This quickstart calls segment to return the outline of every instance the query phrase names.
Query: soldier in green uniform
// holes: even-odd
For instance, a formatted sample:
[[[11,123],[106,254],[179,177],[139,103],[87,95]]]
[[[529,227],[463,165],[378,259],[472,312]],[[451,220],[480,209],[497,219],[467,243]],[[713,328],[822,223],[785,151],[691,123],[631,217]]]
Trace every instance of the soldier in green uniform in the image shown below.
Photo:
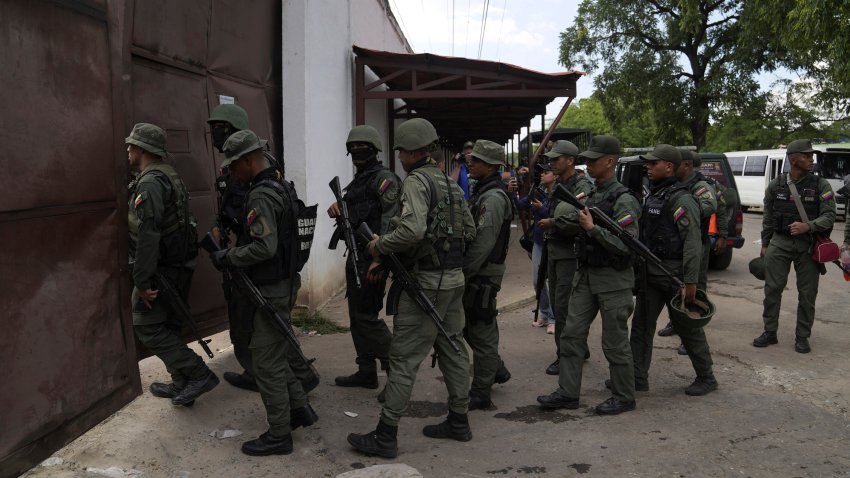
[[[634,368],[628,333],[628,320],[633,311],[632,291],[634,284],[634,271],[632,266],[631,251],[622,241],[607,230],[596,225],[587,208],[579,212],[579,224],[582,231],[577,237],[578,268],[574,282],[568,315],[561,334],[559,388],[552,394],[536,398],[543,408],[578,408],[584,358],[587,352],[587,339],[591,323],[600,311],[602,319],[602,348],[609,365],[610,378],[609,385],[614,395],[595,408],[598,414],[617,414],[635,409]],[[587,173],[595,179],[595,187],[588,196],[586,204],[598,208],[633,236],[637,237],[640,206],[637,199],[614,177],[620,151],[619,141],[609,136],[594,136],[588,150],[580,154],[587,162]]]
[[[549,286],[550,300],[555,318],[555,331],[556,359],[545,369],[548,375],[558,375],[560,360],[560,338],[568,312],[573,280],[576,270],[576,256],[574,248],[575,237],[581,230],[578,223],[578,211],[572,206],[550,196],[549,203],[550,218],[540,220],[539,225],[546,231],[545,239],[548,250],[548,266],[547,273]],[[575,167],[579,150],[572,142],[560,140],[555,142],[551,150],[545,154],[549,161],[550,166],[557,178],[557,184],[562,184],[580,200],[584,200],[592,188],[591,182],[584,177],[576,173]],[[603,142],[612,140],[617,141],[612,137],[603,135],[599,141]],[[619,148],[618,140],[615,145]]]
[[[642,155],[650,182],[650,193],[643,206],[640,227],[640,239],[652,252],[662,260],[665,269],[680,276],[685,285],[684,290],[678,290],[667,276],[651,264],[646,264],[641,276],[635,312],[632,322],[630,341],[635,367],[634,378],[636,391],[648,391],[648,378],[657,319],[664,306],[677,294],[684,293],[685,304],[693,304],[695,300],[702,252],[702,244],[699,226],[700,210],[694,197],[683,184],[678,182],[674,173],[681,163],[681,156],[678,150],[670,145],[658,144],[651,154]],[[696,373],[696,379],[684,392],[693,396],[705,395],[718,388],[718,384],[713,374],[711,354],[703,328],[689,329],[680,328],[674,321],[674,330],[681,338]]]
[[[351,334],[357,356],[358,371],[352,375],[336,377],[335,382],[338,386],[376,389],[378,385],[376,360],[380,362],[382,369],[386,371],[388,367],[390,342],[392,335],[384,321],[377,316],[382,308],[387,275],[382,275],[378,281],[367,281],[365,273],[371,261],[371,255],[361,249],[357,266],[360,276],[360,288],[356,285],[353,255],[349,252],[346,264],[346,291]],[[343,199],[347,204],[352,228],[356,229],[363,221],[373,230],[385,235],[391,218],[397,214],[400,182],[397,176],[377,160],[377,153],[383,150],[378,131],[367,125],[359,125],[351,129],[346,140],[346,147],[356,169],[353,181],[346,187]],[[330,218],[338,218],[342,214],[339,206],[335,201],[328,210]],[[338,240],[341,228],[333,240]]]
[[[222,285],[228,308],[229,331],[235,357],[244,370],[242,373],[224,372],[223,377],[231,385],[251,391],[259,391],[252,372],[253,368],[251,352],[249,345],[252,332],[252,322],[239,318],[253,317],[255,313],[255,306],[248,297],[239,291],[225,278]],[[219,194],[218,212],[212,232],[224,248],[231,242],[230,233],[238,237],[242,232],[242,218],[245,198],[249,187],[239,182],[230,172],[228,168],[223,168],[215,183]],[[235,104],[221,104],[214,108],[207,122],[210,128],[213,146],[222,153],[224,144],[229,136],[236,132],[249,129],[248,115],[244,109]],[[307,393],[319,384],[319,377],[314,374],[308,365],[303,363],[295,352],[290,349],[290,366]],[[265,150],[264,154],[272,165],[279,167],[278,162]]]
[[[166,132],[153,124],[140,123],[135,125],[126,140],[130,170],[139,173],[129,187],[128,223],[129,227],[131,273],[133,282],[132,309],[134,329],[142,345],[162,360],[172,378],[172,384],[154,383],[149,388],[153,395],[162,398],[170,398],[174,405],[191,405],[197,397],[213,388],[219,383],[219,379],[196,353],[186,346],[181,337],[181,321],[174,314],[172,308],[159,297],[153,274],[159,273],[169,281],[183,298],[187,298],[196,262],[197,250],[196,222],[189,210],[189,196],[183,181],[171,165],[162,161],[166,154]]]
[[[477,181],[469,205],[477,230],[475,240],[467,245],[463,269],[466,285],[463,303],[466,320],[464,335],[473,352],[473,378],[469,396],[469,410],[492,408],[491,389],[503,362],[499,354],[499,331],[497,321],[496,296],[501,287],[508,247],[510,242],[510,229],[514,216],[513,203],[499,172],[500,167],[505,166],[505,154],[503,146],[487,140],[477,140],[474,145],[468,165],[471,177]]]
[[[712,216],[719,210],[719,203],[715,188],[710,184],[702,173],[697,168],[701,162],[698,155],[693,151],[682,149],[678,149],[682,160],[676,171],[676,177],[696,199],[700,209],[700,216],[699,225],[702,244],[702,251],[697,288],[707,292],[707,274],[711,245],[709,227]],[[668,321],[667,325],[658,332],[658,336],[669,336],[674,334],[672,321]],[[680,344],[678,352],[681,356],[687,354],[684,344]]]
[[[459,186],[438,169],[430,156],[438,137],[432,124],[420,117],[403,122],[397,129],[395,146],[399,159],[408,175],[403,181],[400,214],[394,218],[389,232],[371,241],[367,247],[377,262],[381,254],[397,253],[408,266],[410,274],[417,280],[443,319],[443,326],[454,341],[460,344],[465,321],[463,309],[464,278],[462,272],[464,244],[475,237],[475,227]],[[348,434],[348,442],[361,453],[391,458],[397,456],[397,438],[398,424],[407,407],[419,367],[431,348],[435,349],[448,393],[448,419],[440,424],[426,426],[422,432],[428,437],[469,441],[472,437],[467,415],[469,384],[469,358],[465,347],[460,345],[461,353],[456,353],[434,323],[408,294],[401,294],[393,324],[393,337],[390,349],[390,373],[386,390],[386,397],[376,429],[368,434]],[[378,263],[372,263],[370,272],[379,267]]]
[[[790,173],[782,174],[769,182],[765,195],[762,233],[762,246],[760,256],[764,257],[765,279],[765,292],[763,318],[765,331],[752,342],[755,347],[764,347],[778,343],[777,334],[781,297],[786,284],[791,263],[794,263],[797,280],[798,300],[795,347],[797,353],[807,353],[811,351],[809,340],[815,316],[815,303],[818,290],[819,275],[825,265],[816,263],[811,257],[813,240],[816,234],[830,235],[836,215],[836,208],[834,194],[827,180],[812,173],[814,151],[809,140],[802,139],[793,141],[787,147],[787,157],[791,164]],[[792,183],[799,196],[808,220],[802,219],[794,200]]]
[[[221,167],[229,167],[231,172],[242,184],[250,184],[242,217],[243,226],[235,247],[218,251],[210,256],[217,268],[232,267],[243,268],[263,296],[274,305],[284,320],[290,320],[301,277],[288,266],[294,233],[287,229],[294,207],[288,183],[283,182],[278,171],[262,153],[266,142],[261,140],[251,130],[242,130],[230,136],[222,147],[226,158]],[[304,389],[290,368],[287,349],[291,347],[277,324],[259,309],[254,309],[253,316],[241,316],[237,319],[250,322],[251,335],[249,345],[253,362],[253,373],[266,410],[269,429],[258,438],[243,443],[241,452],[250,455],[290,454],[293,449],[291,430],[298,427],[312,425],[318,418],[308,401]]]

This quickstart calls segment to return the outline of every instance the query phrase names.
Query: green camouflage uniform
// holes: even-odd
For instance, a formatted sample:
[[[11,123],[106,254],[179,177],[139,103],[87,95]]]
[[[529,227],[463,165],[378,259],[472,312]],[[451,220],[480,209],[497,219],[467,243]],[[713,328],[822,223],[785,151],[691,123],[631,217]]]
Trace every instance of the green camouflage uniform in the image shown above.
[[[699,226],[700,210],[695,198],[684,189],[668,195],[663,207],[653,213],[657,216],[669,215],[676,227],[670,234],[677,234],[683,248],[678,257],[666,257],[655,250],[663,241],[645,235],[651,212],[650,199],[661,197],[674,186],[673,177],[652,187],[641,216],[641,241],[660,257],[665,268],[682,279],[685,284],[698,283],[701,257],[703,248]],[[669,278],[652,265],[647,265],[645,283],[639,283],[636,306],[631,328],[630,342],[635,366],[635,385],[639,388],[648,386],[648,375],[652,357],[653,343],[658,315],[670,299],[680,292]],[[674,330],[680,337],[698,377],[703,378],[713,378],[712,361],[706,337],[703,328],[688,330],[676,326],[674,321]]]
[[[835,197],[827,179],[808,173],[795,183],[808,216],[811,233],[792,237],[786,230],[789,223],[801,220],[787,189],[780,190],[781,182],[786,180],[787,174],[782,174],[770,182],[766,190],[764,202],[763,227],[761,232],[762,246],[768,248],[765,257],[765,293],[763,319],[765,332],[777,332],[782,293],[786,285],[791,264],[795,267],[798,295],[796,334],[798,337],[809,338],[814,321],[815,307],[821,265],[811,259],[813,234],[818,233],[828,234],[832,229],[836,214]]]
[[[290,409],[304,407],[307,403],[306,393],[290,367],[290,363],[296,363],[296,355],[284,334],[274,322],[259,309],[253,308],[251,315],[242,316],[238,318],[245,330],[250,330],[249,346],[253,360],[254,374],[267,414],[270,435],[281,438],[290,433]],[[279,222],[285,218],[291,207],[275,189],[263,184],[256,185],[262,180],[278,178],[274,167],[265,170],[255,177],[246,199],[243,233],[237,241],[237,246],[229,250],[223,261],[226,266],[246,269],[250,279],[250,268],[266,261],[275,260],[279,245]],[[294,305],[300,285],[300,277],[297,273],[293,276],[270,283],[256,284],[261,294],[271,302],[284,320],[291,321],[291,310]],[[233,297],[241,302],[250,300],[240,291],[236,290]]]
[[[689,190],[694,196],[698,203],[700,212],[700,222],[702,245],[702,253],[701,257],[699,278],[697,283],[697,287],[702,290],[707,291],[707,274],[711,244],[708,234],[708,227],[711,216],[718,211],[718,207],[717,194],[714,187],[704,180],[695,180],[696,172],[682,182],[689,185]],[[705,226],[705,232],[701,229]]]
[[[188,211],[188,192],[179,176],[171,165],[158,162],[146,167],[130,185],[128,220],[132,269],[133,289],[131,300],[134,329],[141,343],[151,352],[162,360],[174,383],[179,384],[204,377],[210,371],[202,359],[183,342],[181,335],[182,323],[161,294],[153,301],[151,310],[139,299],[138,291],[159,288],[153,281],[154,272],[159,272],[172,284],[185,301],[188,294],[196,261],[194,253],[190,258],[165,257],[174,255],[175,250],[188,249],[188,239],[195,242],[196,238],[187,239],[184,227],[180,222],[178,208],[183,206],[187,221],[195,222]]]
[[[578,224],[578,210],[570,204],[558,200],[550,194],[549,201],[549,207],[551,222],[550,228],[546,235],[546,240],[548,251],[547,277],[549,286],[550,300],[555,318],[555,330],[554,339],[556,346],[556,355],[560,357],[560,338],[568,313],[573,282],[577,267],[574,246],[575,236],[582,230]],[[575,174],[565,181],[558,180],[558,184],[563,184],[574,195],[583,202],[592,189],[592,182]]]
[[[634,272],[630,258],[633,253],[621,240],[605,229],[596,224],[591,231],[584,233],[575,246],[583,248],[579,253],[579,267],[574,279],[568,314],[560,338],[560,368],[558,393],[569,398],[579,398],[581,387],[583,362],[587,353],[587,339],[590,326],[597,314],[601,311],[602,323],[602,350],[609,364],[613,396],[623,402],[634,401],[634,366],[629,341],[628,320],[634,309],[632,294],[634,283]],[[638,219],[640,215],[640,206],[635,196],[618,188],[624,188],[614,177],[604,183],[596,182],[596,189],[590,193],[588,203],[595,205],[605,202],[611,195],[621,192],[614,203],[611,218],[633,236],[638,237]],[[598,246],[589,250],[585,244],[589,239],[593,239]],[[616,268],[611,264],[620,261]]]
[[[496,296],[501,287],[505,266],[503,253],[507,251],[510,233],[510,223],[513,219],[513,206],[498,172],[477,182],[470,206],[477,232],[474,241],[468,244],[464,259],[463,273],[467,284],[464,299],[466,322],[464,335],[473,352],[473,378],[470,392],[489,400],[496,373],[503,363],[499,353],[499,330],[497,322]]]
[[[411,259],[415,264],[408,270],[432,301],[443,320],[444,327],[457,344],[462,344],[461,337],[465,321],[462,303],[464,288],[464,278],[461,266],[443,269],[439,266],[421,267],[423,256],[434,250],[432,237],[434,230],[454,224],[449,235],[457,240],[471,240],[475,234],[475,226],[459,187],[439,170],[433,160],[428,158],[414,165],[403,183],[399,214],[394,220],[390,231],[379,238],[376,247],[381,254],[396,253]],[[393,325],[393,336],[390,348],[390,369],[381,419],[386,425],[396,426],[407,408],[419,366],[432,347],[435,349],[448,392],[448,409],[461,415],[467,412],[469,384],[469,359],[467,349],[461,345],[461,354],[455,352],[445,337],[441,335],[432,319],[404,292],[400,297]],[[447,197],[451,197],[451,208],[446,203]],[[438,205],[431,207],[433,197]]]

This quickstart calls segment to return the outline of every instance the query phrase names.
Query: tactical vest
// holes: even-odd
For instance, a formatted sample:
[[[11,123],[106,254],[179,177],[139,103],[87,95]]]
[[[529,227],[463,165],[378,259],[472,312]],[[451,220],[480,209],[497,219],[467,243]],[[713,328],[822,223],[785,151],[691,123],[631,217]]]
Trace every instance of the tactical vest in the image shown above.
[[[574,174],[564,183],[560,183],[560,179],[558,183],[563,184],[571,194],[575,195],[575,191],[578,185],[584,182],[588,182],[588,179],[578,174]],[[546,238],[548,241],[552,241],[569,246],[575,244],[575,237],[563,237],[555,233],[547,233]],[[550,219],[555,217],[555,211],[557,207],[562,201],[560,201],[550,194],[549,199],[549,217]],[[554,186],[552,190],[554,191]]]
[[[291,277],[302,269],[308,258],[314,233],[316,218],[316,205],[305,207],[303,202],[298,198],[293,186],[279,177],[276,169],[270,168],[258,175],[248,191],[248,195],[258,187],[266,187],[275,191],[282,199],[284,206],[281,216],[277,220],[277,233],[278,243],[274,257],[248,267],[248,275],[256,285],[272,284]],[[238,245],[248,244],[251,240],[248,229],[244,228]],[[248,211],[246,202],[243,212],[243,217],[247,224]]]
[[[699,206],[699,197],[695,194],[697,193],[696,184],[700,181],[706,181],[708,184],[707,178],[700,172],[696,172],[693,178],[685,183],[683,183],[695,198]],[[703,218],[701,208],[700,210],[700,227],[701,239],[703,243],[707,242],[709,239],[709,231],[711,216]],[[718,203],[718,207],[720,207]]]
[[[506,258],[510,241],[510,229],[514,214],[514,209],[513,202],[508,195],[506,187],[500,176],[497,174],[481,181],[476,184],[474,194],[470,202],[470,209],[476,225],[478,226],[480,211],[480,202],[483,195],[486,191],[493,190],[502,191],[498,194],[504,198],[511,211],[505,218],[499,230],[498,236],[494,245],[490,253],[487,258],[487,263],[499,264],[503,264]]]
[[[585,230],[576,237],[575,249],[578,261],[582,264],[593,267],[611,267],[617,270],[625,270],[632,266],[632,255],[622,256],[612,254],[607,250],[595,239],[590,237]],[[630,189],[621,185],[616,188],[602,200],[597,201],[595,195],[596,189],[592,190],[586,203],[587,207],[595,207],[613,220],[615,202],[624,194],[631,193]]]
[[[219,223],[226,232],[232,232],[238,236],[242,233],[242,227],[243,223],[241,219],[248,188],[244,186],[231,174],[225,174],[217,178],[216,182],[219,195]]]
[[[648,195],[644,204],[640,224],[641,238],[646,246],[659,258],[679,260],[683,259],[683,242],[673,216],[672,206],[684,194],[689,194],[688,188],[680,183],[676,183],[663,188],[660,192]]]
[[[465,251],[463,210],[466,206],[462,190],[447,177],[431,160],[410,171],[410,175],[420,178],[428,187],[430,198],[430,205],[427,221],[424,244],[408,257],[415,262],[419,270],[433,270],[461,268],[463,264],[463,255]]]
[[[787,183],[788,172],[778,177],[779,184],[774,195],[774,207],[773,212],[775,233],[790,235],[788,227],[794,222],[801,222],[802,220],[791,195],[791,190]],[[818,177],[808,173],[803,179],[795,184],[803,207],[809,220],[815,219],[819,212],[819,184]]]
[[[375,178],[378,173],[386,169],[382,164],[377,163],[356,175],[346,189],[344,199],[347,204],[350,216],[350,222],[353,228],[358,227],[361,222],[366,222],[371,230],[380,233],[383,205],[380,197],[375,190],[374,185]]]
[[[130,184],[128,224],[130,240],[130,257],[135,257],[136,245],[140,223],[138,216],[132,211],[138,185],[144,177],[151,175],[161,184],[166,193],[163,198],[164,204],[164,212],[159,225],[160,233],[159,253],[158,264],[168,266],[178,266],[197,256],[198,252],[197,240],[197,221],[189,210],[189,195],[183,181],[171,165],[164,163],[157,163],[151,165]]]

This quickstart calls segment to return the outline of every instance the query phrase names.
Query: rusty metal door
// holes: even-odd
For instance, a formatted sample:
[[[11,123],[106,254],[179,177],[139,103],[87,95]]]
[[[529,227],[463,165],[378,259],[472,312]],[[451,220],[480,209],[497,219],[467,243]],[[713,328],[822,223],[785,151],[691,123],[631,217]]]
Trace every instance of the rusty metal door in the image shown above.
[[[279,57],[281,4],[273,0],[242,2],[231,0],[3,0],[0,5],[0,143],[0,359],[5,374],[0,396],[0,476],[14,475],[29,468],[133,399],[142,391],[129,309],[129,280],[127,275],[126,184],[128,179],[124,138],[134,123],[143,121],[157,123],[167,129],[169,150],[192,195],[191,205],[202,232],[211,226],[216,208],[216,194],[212,186],[222,157],[212,149],[206,118],[219,101],[234,101],[248,111],[252,130],[271,141],[274,153],[282,154]],[[219,274],[201,257],[189,299],[203,335],[223,330],[227,327]]]

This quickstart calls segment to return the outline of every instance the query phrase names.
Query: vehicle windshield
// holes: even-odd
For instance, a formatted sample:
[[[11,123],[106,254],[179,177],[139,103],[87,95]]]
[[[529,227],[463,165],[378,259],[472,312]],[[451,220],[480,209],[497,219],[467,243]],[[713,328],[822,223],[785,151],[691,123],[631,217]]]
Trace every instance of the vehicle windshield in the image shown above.
[[[830,179],[843,180],[850,172],[850,151],[827,151],[822,153],[818,153],[816,160],[818,167],[819,174],[826,179]]]

